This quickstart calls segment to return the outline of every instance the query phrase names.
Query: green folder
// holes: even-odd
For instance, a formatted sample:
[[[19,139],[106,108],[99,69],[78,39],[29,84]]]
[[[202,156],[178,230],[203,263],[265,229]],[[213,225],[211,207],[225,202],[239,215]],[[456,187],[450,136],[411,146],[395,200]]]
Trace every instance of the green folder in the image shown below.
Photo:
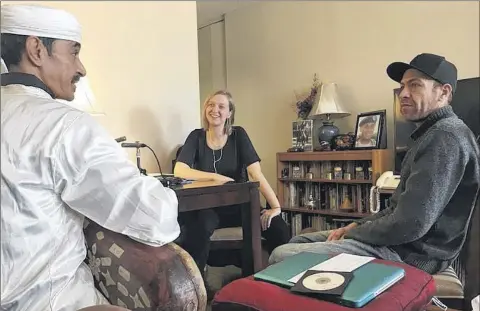
[[[341,297],[333,297],[327,299],[346,306],[358,308],[363,306],[399,281],[404,277],[405,273],[404,269],[396,266],[388,265],[373,262],[369,262],[353,271],[353,278],[345,289]],[[312,267],[332,257],[329,255],[307,252],[304,252],[288,257],[281,262],[272,265],[254,275],[254,279],[271,283],[290,289],[294,284],[288,280],[302,272],[308,270]]]
[[[319,254],[307,252],[303,252],[296,255],[288,257],[281,262],[271,265],[265,269],[254,274],[254,279],[269,282],[289,289],[295,284],[288,281],[288,280],[302,272],[330,258],[331,256],[323,254]]]

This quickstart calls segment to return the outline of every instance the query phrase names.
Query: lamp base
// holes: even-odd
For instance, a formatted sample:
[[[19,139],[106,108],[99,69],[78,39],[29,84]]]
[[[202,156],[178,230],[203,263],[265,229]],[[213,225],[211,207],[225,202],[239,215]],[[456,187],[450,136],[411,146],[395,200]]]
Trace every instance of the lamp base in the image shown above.
[[[326,145],[327,142],[329,146],[331,149],[332,143],[332,141],[335,136],[339,135],[339,128],[334,125],[332,121],[323,121],[323,125],[318,129],[318,138],[320,145]]]

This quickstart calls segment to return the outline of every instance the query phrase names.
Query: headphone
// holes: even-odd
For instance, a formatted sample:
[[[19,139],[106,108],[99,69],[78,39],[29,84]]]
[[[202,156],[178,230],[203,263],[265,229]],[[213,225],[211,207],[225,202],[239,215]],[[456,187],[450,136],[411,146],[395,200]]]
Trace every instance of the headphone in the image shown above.
[[[212,148],[213,161],[213,165],[215,173],[217,173],[216,164],[217,163],[222,159],[223,153],[223,146],[220,150],[220,156],[216,161],[215,156],[215,152]]]

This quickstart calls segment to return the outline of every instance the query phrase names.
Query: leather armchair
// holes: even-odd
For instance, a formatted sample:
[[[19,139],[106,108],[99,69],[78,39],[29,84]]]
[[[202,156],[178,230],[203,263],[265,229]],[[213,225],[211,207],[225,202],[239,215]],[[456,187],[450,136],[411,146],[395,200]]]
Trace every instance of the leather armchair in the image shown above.
[[[188,253],[174,243],[170,243],[161,247],[151,247],[135,241],[126,236],[110,231],[89,220],[86,220],[84,230],[87,247],[87,256],[86,261],[92,271],[96,286],[103,295],[114,305],[133,310],[164,311],[202,311],[206,310],[207,298],[205,287],[200,273],[194,261]]]

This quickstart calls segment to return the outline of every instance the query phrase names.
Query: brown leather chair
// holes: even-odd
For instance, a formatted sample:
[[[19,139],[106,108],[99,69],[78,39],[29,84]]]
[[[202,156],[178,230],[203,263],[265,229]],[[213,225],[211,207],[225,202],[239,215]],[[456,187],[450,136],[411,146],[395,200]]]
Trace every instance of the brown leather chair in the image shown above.
[[[97,288],[109,301],[113,305],[133,310],[166,311],[183,310],[202,311],[206,310],[207,298],[205,286],[199,270],[190,255],[173,242],[160,247],[151,247],[135,241],[128,237],[108,230],[91,221],[85,220],[84,232],[87,246],[87,254],[86,263],[90,266]]]

